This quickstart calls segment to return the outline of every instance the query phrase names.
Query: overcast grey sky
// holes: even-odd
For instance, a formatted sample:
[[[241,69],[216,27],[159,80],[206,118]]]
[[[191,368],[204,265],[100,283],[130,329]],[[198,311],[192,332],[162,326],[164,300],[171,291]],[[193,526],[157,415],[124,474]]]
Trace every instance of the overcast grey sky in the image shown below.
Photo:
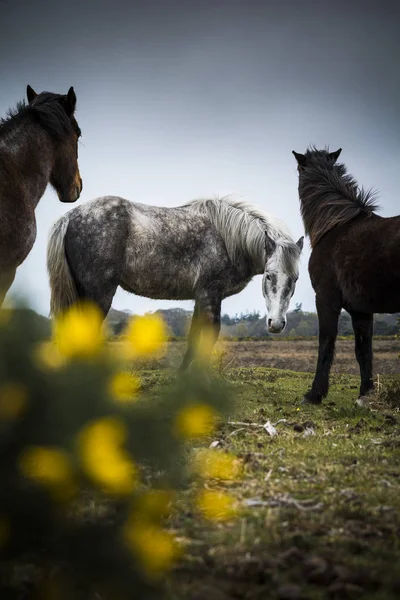
[[[196,197],[232,192],[240,195],[286,221],[296,239],[303,234],[297,191],[297,174],[292,149],[303,152],[309,143],[343,149],[342,158],[361,185],[378,188],[383,216],[399,214],[398,175],[400,160],[400,68],[400,7],[392,1],[260,0],[157,0],[137,1],[71,0],[65,3],[43,0],[0,0],[0,115],[22,98],[28,83],[38,92],[45,90],[63,93],[73,84],[78,98],[77,118],[83,134],[80,150],[80,167],[84,188],[80,203],[101,195],[114,194],[145,203],[168,206],[178,205]],[[48,314],[49,292],[45,263],[47,236],[52,223],[72,206],[62,205],[49,187],[37,208],[38,234],[34,249],[18,272],[12,291],[26,291],[38,311]],[[257,277],[242,293],[224,301],[223,311],[232,314],[252,309],[266,311],[261,292],[261,277]],[[152,301],[118,291],[113,306],[139,313],[172,306],[192,307],[191,303]],[[298,287],[291,306],[302,301],[304,309],[315,310],[314,297],[307,271],[310,242],[306,241]]]

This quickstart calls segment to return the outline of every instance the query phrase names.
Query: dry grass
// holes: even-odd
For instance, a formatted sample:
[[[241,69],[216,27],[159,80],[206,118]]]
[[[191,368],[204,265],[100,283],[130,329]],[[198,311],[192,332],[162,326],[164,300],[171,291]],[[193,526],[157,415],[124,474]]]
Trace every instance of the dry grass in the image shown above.
[[[237,367],[260,367],[286,369],[294,371],[313,373],[316,365],[318,349],[318,340],[300,341],[282,341],[219,341],[216,346],[215,360],[225,366]],[[400,362],[398,358],[400,350],[400,341],[391,339],[383,340],[374,340],[374,372],[381,374],[392,374],[400,372]],[[339,373],[358,374],[358,364],[355,357],[353,340],[337,340],[336,355],[332,370],[333,373]],[[147,367],[160,369],[167,367],[176,368],[179,364],[186,349],[186,342],[170,342],[166,357],[161,361],[154,361],[153,365],[146,364]]]

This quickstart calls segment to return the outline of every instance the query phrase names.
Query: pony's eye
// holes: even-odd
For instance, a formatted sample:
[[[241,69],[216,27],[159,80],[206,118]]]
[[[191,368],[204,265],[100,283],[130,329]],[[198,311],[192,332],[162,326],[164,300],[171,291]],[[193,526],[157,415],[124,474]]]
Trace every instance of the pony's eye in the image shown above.
[[[271,279],[271,278],[270,274],[266,274],[266,278],[269,282]]]

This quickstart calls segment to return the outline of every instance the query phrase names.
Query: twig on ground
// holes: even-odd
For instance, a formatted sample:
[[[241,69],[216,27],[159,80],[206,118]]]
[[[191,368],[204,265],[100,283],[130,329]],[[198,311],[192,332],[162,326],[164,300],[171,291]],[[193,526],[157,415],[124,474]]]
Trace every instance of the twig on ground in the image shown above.
[[[229,426],[230,425],[239,426],[243,429],[245,427],[251,427],[260,429],[264,429],[269,435],[274,436],[278,434],[277,430],[276,430],[274,425],[268,420],[267,422],[261,425],[262,424],[256,423],[248,423],[244,422],[228,421]],[[277,423],[284,421],[282,420]]]
[[[264,426],[258,423],[248,423],[244,422],[228,421],[228,423],[229,425],[242,426],[250,427],[263,428]]]
[[[235,430],[228,435],[228,437],[232,437],[234,436],[241,431],[245,431],[247,429],[243,427],[240,428]]]
[[[268,481],[270,478],[272,474],[273,470],[274,469],[270,469],[266,475],[264,479],[264,481]]]
[[[316,501],[312,499],[300,501],[295,499],[288,494],[284,494],[277,496],[273,497],[266,501],[254,498],[255,499],[249,499],[244,502],[245,505],[250,507],[263,506],[277,507],[282,505],[286,505],[293,506],[299,510],[304,511],[313,511],[318,510],[323,507],[323,503],[319,502],[315,504],[310,504]]]

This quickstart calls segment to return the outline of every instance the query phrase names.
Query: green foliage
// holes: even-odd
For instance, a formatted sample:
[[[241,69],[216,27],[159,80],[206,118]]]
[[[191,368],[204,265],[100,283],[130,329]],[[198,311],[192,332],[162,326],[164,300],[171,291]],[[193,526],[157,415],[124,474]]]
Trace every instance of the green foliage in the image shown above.
[[[393,375],[385,377],[382,388],[379,392],[379,396],[382,401],[393,407],[400,407],[400,375]]]
[[[121,335],[123,331],[127,324],[131,314],[127,311],[120,311],[112,308],[107,316],[107,322],[110,332],[113,336],[117,336]]]
[[[135,402],[118,402],[110,394],[110,382],[120,366],[105,352],[86,362],[75,360],[58,367],[45,361],[40,350],[48,332],[30,310],[15,310],[0,325],[0,558],[2,565],[0,584],[0,598],[20,598],[21,592],[15,570],[7,574],[7,567],[26,561],[33,562],[36,574],[30,588],[24,591],[24,598],[48,598],[48,586],[57,586],[57,598],[147,599],[161,596],[160,582],[151,578],[128,542],[124,532],[144,493],[149,489],[176,490],[188,483],[186,442],[176,432],[176,420],[183,408],[192,406],[193,402],[209,405],[217,414],[222,414],[233,405],[226,388],[211,380],[203,370],[194,369],[190,375],[166,383],[156,398],[149,399],[145,382]],[[126,492],[111,493],[93,476],[82,453],[82,432],[92,425],[101,422],[118,423],[117,431],[127,431],[119,450],[137,472],[137,483]],[[99,452],[107,440],[100,438],[91,449],[94,472],[106,466],[100,463],[106,455]],[[47,453],[57,462],[53,470],[39,462],[25,463],[23,457]],[[87,506],[94,502],[101,508],[101,519],[94,514],[87,515]]]
[[[342,373],[333,375],[329,397],[319,406],[300,405],[304,392],[312,382],[313,374],[259,367],[225,370],[225,376],[236,390],[240,416],[222,425],[217,438],[226,450],[242,458],[245,464],[245,477],[234,485],[233,492],[243,507],[242,518],[229,526],[208,529],[197,525],[192,517],[176,520],[181,535],[190,539],[183,567],[171,578],[173,600],[211,599],[281,600],[285,598],[317,600],[328,599],[398,600],[400,552],[399,540],[400,522],[399,471],[400,448],[398,412],[379,401],[370,411],[355,405],[360,377]],[[278,434],[270,437],[263,427],[267,420],[274,424]]]

